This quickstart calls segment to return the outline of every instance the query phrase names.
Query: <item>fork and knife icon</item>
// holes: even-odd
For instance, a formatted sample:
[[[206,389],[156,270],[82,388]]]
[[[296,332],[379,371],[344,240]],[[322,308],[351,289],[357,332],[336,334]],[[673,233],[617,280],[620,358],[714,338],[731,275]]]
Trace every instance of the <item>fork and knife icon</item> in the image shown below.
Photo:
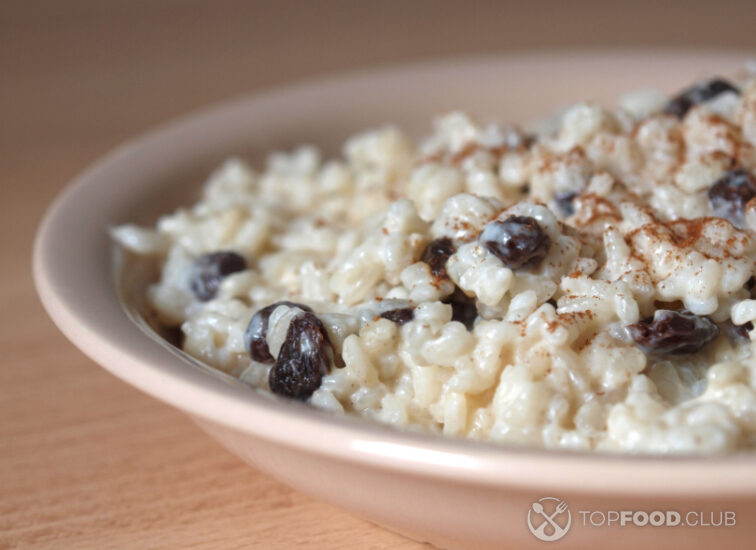
[[[534,530],[534,534],[539,538],[550,540],[555,540],[559,538],[569,529],[570,525],[569,520],[565,527],[561,526],[553,519],[563,513],[567,510],[568,506],[565,501],[560,500],[555,509],[550,515],[546,513],[541,502],[534,502],[531,506],[533,512],[540,515],[546,520],[539,527]],[[546,532],[550,526],[554,532],[550,533]]]

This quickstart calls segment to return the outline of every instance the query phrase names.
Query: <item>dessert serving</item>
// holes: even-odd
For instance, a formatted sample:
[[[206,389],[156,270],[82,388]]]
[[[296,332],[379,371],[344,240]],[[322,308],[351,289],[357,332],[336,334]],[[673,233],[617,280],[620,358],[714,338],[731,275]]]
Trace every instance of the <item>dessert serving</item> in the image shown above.
[[[756,361],[750,336],[756,319],[756,271],[756,76],[701,80],[671,98],[649,91],[628,94],[611,110],[588,102],[573,106],[534,133],[476,121],[459,111],[438,117],[431,135],[417,142],[390,125],[347,139],[341,158],[326,159],[312,146],[270,155],[265,171],[256,171],[239,159],[229,159],[211,175],[197,204],[161,217],[153,229],[126,224],[112,229],[114,240],[132,254],[157,259],[161,277],[148,287],[146,300],[160,327],[181,330],[180,345],[191,356],[252,386],[323,409],[357,415],[397,427],[488,441],[554,448],[664,454],[728,452],[756,447]]]

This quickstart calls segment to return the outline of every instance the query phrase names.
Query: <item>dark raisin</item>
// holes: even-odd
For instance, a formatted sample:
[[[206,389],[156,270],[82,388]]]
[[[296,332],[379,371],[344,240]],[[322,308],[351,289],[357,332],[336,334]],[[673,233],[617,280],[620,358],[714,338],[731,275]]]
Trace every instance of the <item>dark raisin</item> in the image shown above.
[[[730,83],[722,79],[718,78],[699,83],[682,91],[668,102],[663,111],[664,113],[674,115],[682,119],[688,111],[694,106],[709,100],[725,92],[730,91],[739,94],[740,92],[737,88]]]
[[[421,256],[420,260],[428,264],[433,275],[440,278],[447,278],[445,267],[447,260],[455,251],[455,247],[451,239],[445,237],[437,239],[428,244]]]
[[[286,301],[279,301],[263,308],[256,312],[251,319],[244,333],[244,339],[245,347],[253,360],[263,363],[272,364],[275,360],[271,354],[266,340],[269,321],[270,316],[277,307],[282,306],[297,307],[307,312],[312,313],[312,309],[307,305]]]
[[[442,301],[452,306],[452,320],[460,322],[465,325],[468,330],[472,330],[475,321],[478,315],[475,299],[468,296],[457,287],[453,293]]]
[[[529,149],[538,141],[538,137],[536,135],[532,134],[527,134],[522,137],[522,143],[525,148]]]
[[[747,203],[756,196],[756,178],[748,171],[742,168],[737,168],[728,172],[713,184],[708,193],[708,197],[715,216],[728,219],[734,225],[742,228],[744,224],[744,214]]]
[[[627,327],[633,339],[647,352],[675,355],[686,354],[698,352],[718,336],[719,332],[718,326],[706,316],[698,316],[686,310],[678,311],[658,310],[652,318],[648,318]]]
[[[572,191],[557,192],[554,197],[554,202],[558,211],[557,213],[563,217],[570,217],[575,211],[573,200],[579,194]]]
[[[746,339],[750,339],[749,333],[753,330],[754,326],[752,322],[749,321],[744,324],[740,325],[733,325],[736,334],[742,338]]]
[[[751,290],[756,286],[756,277],[752,276],[746,281],[746,282],[744,286],[745,289],[750,291]]]
[[[180,327],[161,327],[160,333],[162,337],[172,345],[180,349],[183,348],[184,336],[183,332]]]
[[[402,325],[410,321],[414,318],[414,312],[412,308],[398,308],[387,311],[380,314],[380,317],[387,319],[399,325]]]
[[[214,298],[223,279],[233,273],[245,270],[247,266],[245,259],[237,253],[229,251],[222,251],[203,255],[193,263],[193,273],[190,285],[191,289],[197,298],[202,301],[207,301]]]
[[[496,256],[510,269],[531,268],[540,264],[546,256],[551,244],[550,238],[533,217],[509,216],[506,220],[490,222],[482,232],[479,239],[486,248]]]
[[[318,318],[312,313],[306,312],[293,318],[287,331],[286,338],[282,345],[277,359],[269,374],[269,387],[273,393],[298,400],[307,400],[315,390],[319,388],[324,375],[328,373],[333,360],[333,350],[325,328]]]
[[[732,340],[736,341],[744,339],[750,340],[749,331],[753,329],[753,325],[750,321],[742,325],[735,325],[730,319],[718,324],[720,330],[720,334],[723,334],[727,336]]]

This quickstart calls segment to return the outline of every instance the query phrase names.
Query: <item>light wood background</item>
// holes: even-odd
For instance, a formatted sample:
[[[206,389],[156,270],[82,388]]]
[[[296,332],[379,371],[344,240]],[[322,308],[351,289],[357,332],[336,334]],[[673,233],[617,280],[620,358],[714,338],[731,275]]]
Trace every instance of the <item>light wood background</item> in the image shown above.
[[[756,48],[752,2],[596,2],[442,2],[422,1],[344,2],[115,1],[21,2],[0,2],[0,356],[0,548],[382,548],[411,549],[423,547],[321,503],[311,500],[248,467],[205,437],[182,415],[114,379],[83,356],[60,335],[42,311],[30,282],[30,252],[33,232],[46,205],[71,177],[120,141],[190,109],[281,82],[338,70],[444,55],[529,48],[687,45]]]

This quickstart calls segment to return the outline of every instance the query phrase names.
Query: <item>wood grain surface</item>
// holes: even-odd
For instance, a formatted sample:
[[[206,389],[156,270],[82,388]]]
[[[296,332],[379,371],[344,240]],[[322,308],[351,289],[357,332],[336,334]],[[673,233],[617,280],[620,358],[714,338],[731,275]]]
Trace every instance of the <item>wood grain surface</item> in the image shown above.
[[[590,1],[566,2],[315,2],[79,1],[0,3],[0,258],[0,548],[384,548],[411,549],[424,547],[299,494],[247,466],[208,439],[183,415],[151,399],[105,373],[68,343],[46,317],[34,293],[30,273],[30,253],[34,230],[46,206],[72,176],[119,142],[187,110],[278,83],[328,72],[425,57],[522,48],[685,45],[756,48],[748,1],[726,3],[636,1],[619,4]]]

